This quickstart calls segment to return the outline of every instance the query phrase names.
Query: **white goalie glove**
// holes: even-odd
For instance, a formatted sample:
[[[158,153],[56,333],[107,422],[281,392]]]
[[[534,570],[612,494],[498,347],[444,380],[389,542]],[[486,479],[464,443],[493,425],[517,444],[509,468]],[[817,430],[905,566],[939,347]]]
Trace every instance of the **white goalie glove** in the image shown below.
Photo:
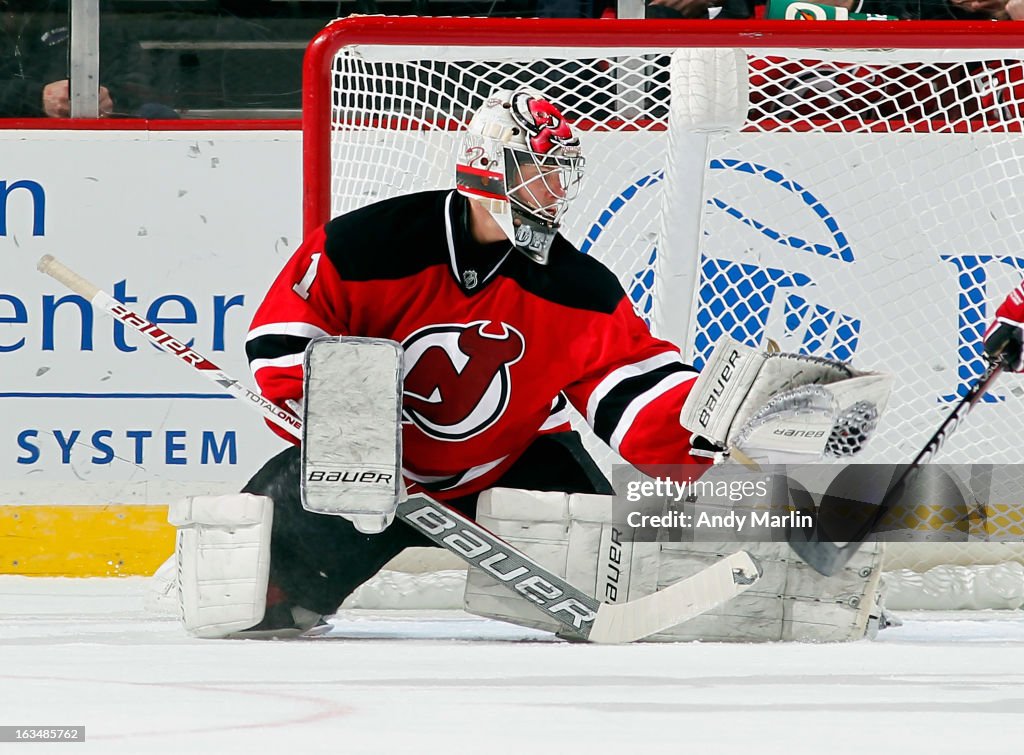
[[[848,457],[860,452],[874,431],[891,392],[892,375],[857,371],[842,362],[803,355],[761,352],[726,336],[720,339],[682,408],[680,419],[682,426],[721,448],[737,460],[764,464],[811,463],[825,456]]]

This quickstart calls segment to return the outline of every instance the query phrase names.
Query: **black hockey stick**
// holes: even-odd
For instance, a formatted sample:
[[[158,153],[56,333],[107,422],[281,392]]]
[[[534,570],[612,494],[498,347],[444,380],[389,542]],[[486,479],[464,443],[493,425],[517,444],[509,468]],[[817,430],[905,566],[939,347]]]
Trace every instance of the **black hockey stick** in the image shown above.
[[[787,540],[796,553],[815,570],[826,576],[832,576],[845,566],[890,509],[902,496],[915,475],[937,452],[991,386],[1002,371],[1003,365],[999,358],[989,362],[988,367],[975,384],[959,402],[913,460],[887,489],[877,506],[873,508],[871,514],[856,530],[849,542],[839,543],[822,538],[820,512],[815,529],[809,534],[803,531],[787,528]],[[828,501],[822,500],[822,510],[828,505]],[[863,505],[872,505],[871,501],[859,501]]]
[[[724,557],[695,574],[655,593],[619,604],[603,603],[578,589],[464,515],[422,494],[415,494],[399,503],[395,516],[437,544],[455,554],[471,566],[482,569],[517,594],[535,604],[542,612],[562,625],[564,636],[602,643],[631,642],[671,628],[716,607],[753,586],[761,576],[760,569],[745,550]],[[146,336],[149,340],[240,399],[297,439],[302,439],[302,421],[292,413],[277,406],[228,375],[208,359],[136,313],[47,254],[39,260],[37,267],[121,322]]]

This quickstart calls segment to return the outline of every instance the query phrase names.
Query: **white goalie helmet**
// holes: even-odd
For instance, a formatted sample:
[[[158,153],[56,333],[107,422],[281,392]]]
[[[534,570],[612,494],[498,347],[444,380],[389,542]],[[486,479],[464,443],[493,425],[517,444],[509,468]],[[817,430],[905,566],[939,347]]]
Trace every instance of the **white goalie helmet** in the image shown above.
[[[538,263],[546,265],[550,248],[565,211],[578,192],[584,164],[579,141],[561,112],[538,91],[525,87],[514,90],[495,89],[469,121],[456,161],[457,188],[460,193],[481,203],[490,213],[516,248]]]

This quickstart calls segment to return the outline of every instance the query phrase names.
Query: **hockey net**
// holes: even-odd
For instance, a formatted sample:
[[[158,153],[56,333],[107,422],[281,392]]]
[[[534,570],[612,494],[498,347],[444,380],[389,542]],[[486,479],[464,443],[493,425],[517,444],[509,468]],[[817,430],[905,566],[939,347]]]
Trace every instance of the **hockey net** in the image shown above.
[[[585,184],[563,229],[570,241],[610,266],[656,334],[680,344],[698,367],[724,332],[747,343],[836,358],[896,375],[898,381],[878,434],[859,461],[892,463],[910,460],[983,368],[979,339],[995,305],[1021,277],[1024,180],[1024,51],[990,25],[929,24],[768,22],[756,27],[715,23],[443,19],[367,17],[334,22],[314,42],[307,57],[304,99],[305,222],[307,231],[330,217],[387,197],[453,185],[453,155],[466,120],[494,87],[535,86],[557,103],[580,132],[587,161]],[[949,594],[990,574],[982,564],[1008,564],[1005,606],[1024,599],[1024,545],[1008,542],[1024,535],[1024,513],[985,502],[958,543],[890,547],[892,580],[911,591]],[[1024,463],[1018,428],[1024,412],[1024,388],[1016,376],[1005,376],[943,451],[942,462],[1009,465]],[[918,572],[956,563],[972,571],[943,573],[936,587],[922,586]],[[615,460],[595,443],[594,453],[608,465]],[[917,525],[928,528],[932,514],[921,510]]]

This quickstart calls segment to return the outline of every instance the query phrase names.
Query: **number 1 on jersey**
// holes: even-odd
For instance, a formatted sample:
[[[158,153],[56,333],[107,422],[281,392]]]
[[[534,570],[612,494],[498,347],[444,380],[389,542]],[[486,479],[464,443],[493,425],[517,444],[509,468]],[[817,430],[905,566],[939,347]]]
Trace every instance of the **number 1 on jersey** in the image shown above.
[[[317,252],[311,255],[310,264],[302,278],[299,282],[293,285],[293,291],[303,299],[308,301],[309,295],[309,290],[317,274],[317,269],[322,253]]]

